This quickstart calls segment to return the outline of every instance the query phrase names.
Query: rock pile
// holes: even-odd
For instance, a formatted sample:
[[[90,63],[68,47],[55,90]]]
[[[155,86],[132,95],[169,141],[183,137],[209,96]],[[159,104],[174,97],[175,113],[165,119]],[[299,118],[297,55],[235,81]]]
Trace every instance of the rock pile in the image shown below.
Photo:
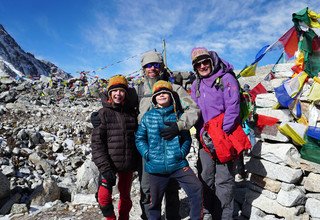
[[[261,131],[255,131],[259,141],[254,147],[251,152],[251,156],[246,165],[247,170],[250,174],[248,180],[245,201],[242,207],[242,214],[251,219],[316,219],[320,218],[320,212],[318,208],[320,204],[320,189],[319,185],[320,175],[320,165],[301,159],[299,151],[301,147],[294,145],[291,139],[279,132],[278,128],[279,124],[272,126],[267,126]],[[257,114],[268,116],[279,119],[279,123],[284,122],[293,121],[293,118],[287,109],[273,109],[277,101],[274,92],[274,88],[278,86],[292,75],[290,68],[292,64],[282,64],[277,66],[275,73],[276,79],[262,82],[270,93],[260,94],[256,98]],[[306,85],[300,100],[305,100],[304,97],[308,92],[309,86]],[[308,101],[303,103],[308,106]]]
[[[35,81],[18,81],[7,78],[0,78],[0,215],[20,216],[19,219],[50,219],[51,213],[56,212],[52,219],[59,219],[56,214],[61,212],[61,219],[67,218],[66,212],[72,216],[87,213],[87,219],[97,219],[100,215],[94,195],[97,189],[98,170],[91,160],[90,138],[92,126],[89,120],[91,112],[95,111],[100,108],[100,102],[98,96],[85,95],[84,89],[74,89],[58,85],[54,87],[48,86],[48,82],[42,79]],[[267,126],[260,130],[256,129],[255,134],[258,142],[246,158],[246,169],[249,174],[247,180],[237,183],[236,196],[236,206],[241,215],[238,219],[320,219],[320,188],[317,184],[320,180],[320,165],[301,159],[298,146],[294,145],[291,139],[279,132],[277,125]],[[286,79],[291,76],[290,64],[278,64],[275,74],[276,78],[270,81],[264,81],[265,76],[269,73],[272,66],[260,67],[256,76],[240,79],[240,84],[248,83],[252,89],[260,81],[269,92],[256,96],[257,114],[269,116],[279,119],[279,123],[294,120],[287,109],[272,109],[277,102],[274,92],[274,88],[279,86]],[[138,214],[133,215],[132,220],[139,217],[139,181],[135,175],[132,190],[133,208]],[[191,167],[196,170],[197,148],[192,149],[188,157]],[[181,189],[180,195],[182,200],[182,216],[187,219],[188,207],[184,199],[186,196]],[[43,213],[39,215],[39,210],[47,209],[47,216]],[[114,193],[116,199],[119,193],[115,187]],[[199,144],[195,139],[193,145]],[[90,216],[90,211],[94,213]]]
[[[92,193],[96,192],[97,177],[92,176],[98,172],[96,167],[91,164],[90,134],[92,128],[88,118],[92,112],[98,109],[100,105],[98,97],[75,97],[71,89],[48,87],[46,81],[18,81],[3,77],[0,81],[0,177],[1,181],[0,192],[0,214],[8,214],[13,204],[24,204],[27,211],[30,205],[43,205],[47,202],[59,199],[63,201],[71,201],[71,195],[78,193]],[[87,173],[92,174],[91,178]]]
[[[92,128],[90,121],[90,114],[101,107],[100,98],[92,92],[86,96],[85,88],[80,86],[73,88],[61,86],[50,86],[45,78],[35,81],[19,81],[8,78],[0,78],[0,205],[0,217],[5,215],[15,219],[46,219],[57,218],[57,211],[62,218],[82,214],[90,219],[95,219],[102,216],[96,202],[95,194],[98,186],[98,169],[91,160],[90,140]],[[139,208],[140,187],[137,175],[135,173],[132,190],[132,195],[135,211],[133,219],[139,218],[141,212]],[[192,151],[188,158],[194,169],[196,162],[196,151]],[[115,198],[118,198],[118,191],[115,186],[114,191]],[[188,210],[187,205],[182,205],[181,210]],[[181,191],[181,199],[185,198],[185,193]],[[93,212],[91,216],[86,212]]]

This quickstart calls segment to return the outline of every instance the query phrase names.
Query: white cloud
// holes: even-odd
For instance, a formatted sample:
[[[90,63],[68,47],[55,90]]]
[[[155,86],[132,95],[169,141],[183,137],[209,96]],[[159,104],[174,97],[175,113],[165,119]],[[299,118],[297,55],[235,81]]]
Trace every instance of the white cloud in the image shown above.
[[[178,0],[174,1],[168,0],[157,1],[153,0],[137,0],[133,1],[123,0],[88,0],[78,4],[73,10],[63,10],[58,14],[44,14],[44,9],[60,7],[62,3],[54,2],[41,4],[27,19],[23,14],[10,18],[10,29],[23,39],[21,46],[25,47],[37,54],[48,54],[43,57],[51,57],[60,63],[62,68],[70,72],[75,72],[81,70],[95,70],[110,64],[115,64],[101,72],[109,74],[122,72],[126,73],[135,71],[140,68],[140,57],[142,52],[152,49],[162,50],[162,40],[166,39],[168,64],[171,69],[191,70],[190,52],[194,46],[204,46],[211,50],[215,50],[224,58],[234,64],[239,68],[253,61],[254,56],[262,46],[273,43],[292,26],[292,13],[297,12],[307,6],[316,12],[320,13],[320,4],[316,1],[302,0],[298,1],[278,0],[248,0],[244,1],[228,0],[221,1],[215,0]],[[50,42],[50,50],[40,45],[38,40],[42,41],[47,37],[51,37]],[[15,9],[29,10],[30,4],[20,2]],[[9,4],[2,4],[0,10],[6,12],[12,10]],[[33,33],[32,37],[25,37],[26,32]],[[43,31],[33,28],[41,26]],[[71,27],[61,33],[62,28]],[[61,21],[67,21],[65,26]],[[20,44],[19,37],[16,38]],[[36,25],[31,25],[36,21]],[[30,41],[34,38],[38,39]]]
[[[196,46],[205,46],[209,49],[215,50],[223,57],[231,58],[231,62],[241,66],[252,61],[253,57],[248,56],[249,53],[254,54],[263,46],[274,42],[293,25],[291,18],[292,13],[300,10],[306,6],[307,0],[301,2],[289,1],[267,1],[261,0],[235,1],[231,0],[223,1],[216,0],[212,1],[194,1],[188,0],[172,2],[168,0],[161,1],[129,1],[121,0],[112,2],[112,9],[102,2],[94,8],[95,23],[88,25],[84,33],[87,40],[95,50],[98,56],[104,57],[107,62],[112,63],[135,55],[139,55],[144,51],[152,49],[162,50],[162,40],[166,38],[168,63],[172,69],[191,70],[190,53],[191,49]],[[118,66],[118,71],[134,71],[140,68],[138,58],[129,60]],[[315,8],[316,2],[309,7],[319,12],[319,7]]]

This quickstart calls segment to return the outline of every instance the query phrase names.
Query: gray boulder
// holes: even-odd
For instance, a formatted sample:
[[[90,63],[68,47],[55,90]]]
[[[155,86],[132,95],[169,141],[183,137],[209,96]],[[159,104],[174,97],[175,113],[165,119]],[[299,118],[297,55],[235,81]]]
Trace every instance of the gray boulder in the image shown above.
[[[77,171],[77,175],[76,176],[77,180],[76,184],[78,191],[87,190],[88,190],[88,193],[95,193],[97,192],[98,184],[98,179],[99,173],[98,169],[94,163],[90,160],[86,160],[82,165]]]
[[[51,179],[45,179],[42,185],[37,186],[31,196],[31,205],[36,205],[43,206],[45,203],[57,200],[61,199],[60,198],[60,189],[55,181]]]

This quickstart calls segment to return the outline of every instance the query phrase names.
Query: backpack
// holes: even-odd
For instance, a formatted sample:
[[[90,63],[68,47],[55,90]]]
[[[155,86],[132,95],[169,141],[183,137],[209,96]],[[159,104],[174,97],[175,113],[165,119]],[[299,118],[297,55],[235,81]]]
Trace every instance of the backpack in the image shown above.
[[[255,107],[255,103],[252,98],[249,92],[245,91],[241,86],[236,75],[232,70],[231,72],[229,72],[237,81],[239,87],[240,93],[240,115],[241,121],[243,124],[246,120],[250,121],[254,121]],[[213,84],[212,87],[214,86],[219,87],[223,92],[225,86],[223,85],[222,78],[224,76],[221,76],[217,78]]]
[[[243,122],[247,120],[250,121],[254,121],[255,107],[255,103],[252,98],[249,92],[244,91],[240,86],[240,118],[242,119],[242,123]]]

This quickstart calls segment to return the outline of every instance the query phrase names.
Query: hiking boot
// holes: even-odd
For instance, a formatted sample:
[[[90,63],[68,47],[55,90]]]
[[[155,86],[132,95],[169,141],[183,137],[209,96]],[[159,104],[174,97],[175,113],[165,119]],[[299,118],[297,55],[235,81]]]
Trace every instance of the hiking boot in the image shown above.
[[[203,220],[213,220],[212,215],[207,213],[205,213],[203,217]]]

